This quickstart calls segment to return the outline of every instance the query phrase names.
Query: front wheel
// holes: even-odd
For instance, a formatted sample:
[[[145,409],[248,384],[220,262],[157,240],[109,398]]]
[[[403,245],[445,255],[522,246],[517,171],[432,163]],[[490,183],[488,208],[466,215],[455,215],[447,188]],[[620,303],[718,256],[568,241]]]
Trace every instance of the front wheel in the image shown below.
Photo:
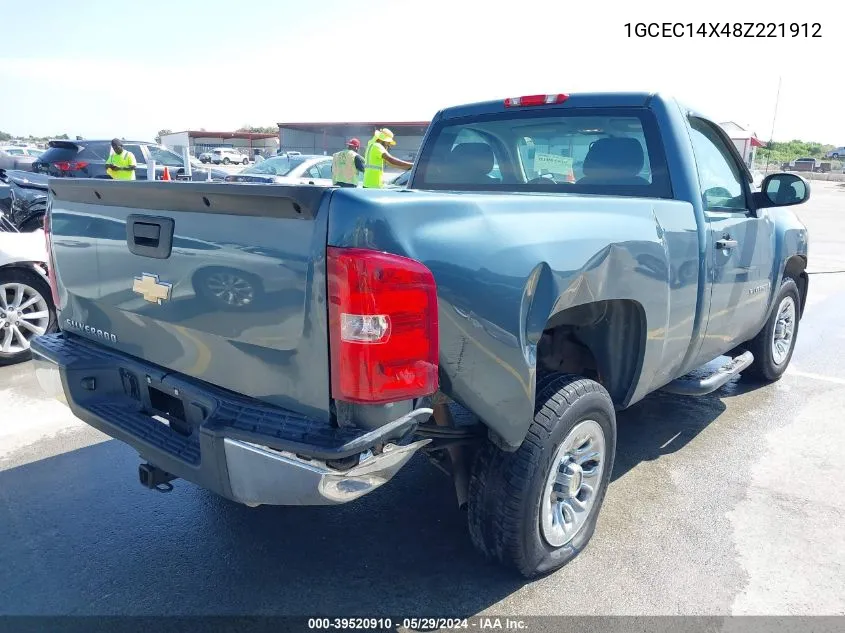
[[[56,316],[48,283],[34,271],[18,268],[0,268],[0,366],[10,365],[27,360],[31,357],[30,345],[32,338],[56,330]]]
[[[485,556],[517,571],[527,578],[553,571],[565,565],[584,549],[592,535],[611,475],[615,453],[616,437],[615,409],[608,393],[600,384],[577,376],[558,374],[549,377],[538,387],[534,419],[523,443],[516,452],[506,452],[489,443],[480,448],[475,460],[469,488],[468,513],[470,535],[474,544]]]
[[[775,300],[773,309],[764,327],[747,346],[754,356],[754,361],[744,373],[751,377],[771,382],[779,380],[787,368],[791,359],[797,337],[801,310],[801,299],[797,284],[792,278],[784,278]]]
[[[226,165],[230,164],[230,159],[227,157],[225,157],[222,162]]]

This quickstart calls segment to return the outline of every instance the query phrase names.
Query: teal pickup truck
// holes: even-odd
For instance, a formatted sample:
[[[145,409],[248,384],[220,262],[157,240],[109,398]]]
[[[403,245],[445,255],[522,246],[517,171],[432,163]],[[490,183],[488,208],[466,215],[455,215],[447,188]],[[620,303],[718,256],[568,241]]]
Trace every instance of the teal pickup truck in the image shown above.
[[[51,179],[46,230],[51,260],[50,273],[61,332],[37,338],[32,345],[38,379],[82,420],[138,450],[141,484],[167,491],[178,478],[190,481],[245,505],[337,504],[352,501],[384,484],[418,451],[452,473],[459,506],[466,507],[470,537],[481,552],[529,577],[558,569],[584,548],[592,535],[610,478],[616,449],[616,413],[659,389],[692,396],[712,392],[738,373],[764,382],[778,380],[790,363],[808,290],[806,229],[789,207],[808,200],[810,185],[797,174],[769,174],[758,191],[728,136],[711,120],[660,94],[549,94],[445,108],[433,118],[406,188],[376,190],[279,185]],[[711,372],[691,372],[721,357],[726,360]]]

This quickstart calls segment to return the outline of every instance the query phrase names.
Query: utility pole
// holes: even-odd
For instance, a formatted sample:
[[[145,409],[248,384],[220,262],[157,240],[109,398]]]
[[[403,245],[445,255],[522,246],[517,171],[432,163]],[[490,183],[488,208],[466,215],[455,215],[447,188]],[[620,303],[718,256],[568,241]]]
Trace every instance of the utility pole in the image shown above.
[[[771,131],[770,135],[769,146],[767,154],[767,158],[766,162],[765,173],[768,174],[769,165],[771,154],[771,146],[773,142],[773,136],[775,128],[781,85],[782,78],[783,77],[779,76],[778,87],[776,97]]]

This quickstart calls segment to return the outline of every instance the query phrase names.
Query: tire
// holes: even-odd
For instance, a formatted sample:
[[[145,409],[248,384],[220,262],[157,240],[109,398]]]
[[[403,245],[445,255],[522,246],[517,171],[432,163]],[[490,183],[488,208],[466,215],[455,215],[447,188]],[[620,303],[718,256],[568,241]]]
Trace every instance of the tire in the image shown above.
[[[244,158],[242,162],[243,165],[247,165],[249,161],[248,160],[247,158]]]
[[[489,441],[479,450],[474,462],[469,486],[468,515],[470,537],[477,549],[488,558],[529,578],[548,573],[562,567],[582,551],[591,538],[612,472],[616,442],[615,408],[607,391],[597,382],[572,375],[551,374],[538,385],[534,419],[520,448],[514,452],[505,452]],[[564,531],[552,521],[552,473],[553,467],[579,487],[573,499],[571,491],[557,490],[568,498],[569,516],[575,519],[569,532]],[[565,464],[573,464],[573,458],[589,467],[567,473],[559,469]],[[584,483],[592,483],[593,494],[581,499]],[[573,515],[571,509],[576,501],[586,505],[586,509]],[[593,438],[589,445],[578,442],[587,433]],[[597,460],[583,460],[594,451],[602,456]],[[594,475],[577,475],[592,471]]]
[[[838,153],[835,153],[831,155],[833,159],[837,159],[839,158],[839,154]]]
[[[230,164],[231,161],[230,160],[228,157],[224,157],[222,162],[226,165]]]
[[[769,382],[778,381],[787,369],[792,356],[797,338],[801,311],[800,295],[796,281],[785,277],[776,296],[773,309],[764,327],[748,344],[748,348],[754,356],[754,362],[742,373],[748,377]],[[776,333],[782,344],[784,336],[788,335],[788,343],[785,347],[774,343]],[[782,316],[785,320],[778,328]]]
[[[0,367],[15,364],[31,359],[31,353],[29,343],[37,334],[20,325],[22,320],[44,330],[42,333],[54,332],[56,328],[56,314],[49,285],[37,272],[21,268],[0,268],[0,294],[10,308],[16,299],[15,290],[18,286],[25,288],[23,299],[20,303],[24,304],[36,294],[40,297],[40,301],[22,310],[23,318],[18,314],[12,315],[10,310],[0,307]],[[47,314],[45,318],[33,319],[24,317],[42,312],[46,309]],[[27,342],[22,344],[16,332],[20,332]]]

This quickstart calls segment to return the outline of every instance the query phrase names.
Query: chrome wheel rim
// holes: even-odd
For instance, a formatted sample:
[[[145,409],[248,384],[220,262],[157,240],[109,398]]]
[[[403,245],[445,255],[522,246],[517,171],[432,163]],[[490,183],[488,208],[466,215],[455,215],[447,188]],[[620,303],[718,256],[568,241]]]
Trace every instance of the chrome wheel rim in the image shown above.
[[[45,334],[49,325],[50,315],[47,303],[43,296],[36,290],[27,284],[19,283],[0,284],[0,353],[12,355],[29,350],[31,341],[34,337]]]
[[[215,273],[209,277],[206,283],[208,290],[216,297],[228,305],[239,306],[244,306],[252,303],[254,296],[254,290],[252,284],[243,278],[229,273]]]
[[[794,300],[790,295],[783,299],[778,307],[777,316],[772,335],[771,345],[772,357],[775,364],[780,365],[785,362],[793,345],[796,319],[796,308]]]
[[[548,474],[541,505],[540,528],[545,541],[553,547],[561,547],[570,542],[584,526],[598,496],[606,460],[606,446],[604,433],[600,425],[594,420],[585,420],[576,425],[567,435],[557,450]]]

